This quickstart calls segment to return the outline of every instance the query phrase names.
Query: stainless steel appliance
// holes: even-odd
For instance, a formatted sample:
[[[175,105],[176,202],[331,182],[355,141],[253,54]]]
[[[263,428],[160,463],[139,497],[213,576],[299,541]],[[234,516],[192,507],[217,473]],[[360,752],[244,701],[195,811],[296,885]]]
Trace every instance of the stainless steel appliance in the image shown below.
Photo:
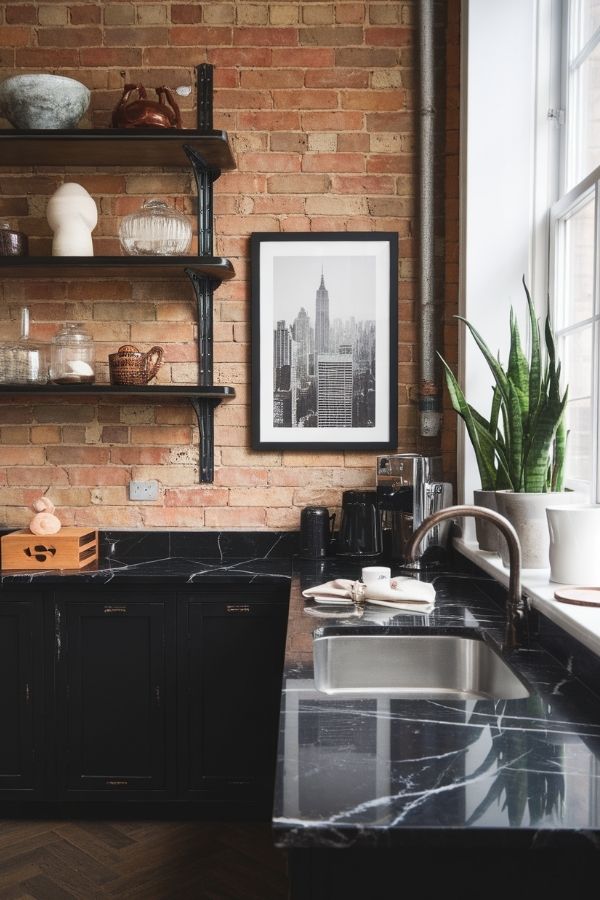
[[[428,532],[422,543],[420,555],[414,563],[410,563],[406,551],[407,544],[413,533],[428,515],[452,504],[452,485],[442,480],[442,458],[438,456],[426,456],[414,453],[377,456],[377,499],[382,528],[384,555],[392,561],[402,562],[416,568],[439,561],[443,555],[447,545],[450,523],[447,519]]]

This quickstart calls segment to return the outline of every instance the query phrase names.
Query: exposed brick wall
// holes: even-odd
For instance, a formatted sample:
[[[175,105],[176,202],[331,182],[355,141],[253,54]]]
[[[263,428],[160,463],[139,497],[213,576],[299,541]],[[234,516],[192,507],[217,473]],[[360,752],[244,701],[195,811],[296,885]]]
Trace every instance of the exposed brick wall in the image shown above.
[[[399,451],[443,447],[448,477],[454,476],[455,414],[447,415],[441,442],[425,443],[418,438],[415,400],[418,375],[415,259],[416,136],[414,110],[415,3],[389,0],[272,2],[246,0],[198,2],[59,2],[51,0],[0,3],[0,78],[24,71],[49,71],[76,77],[94,91],[91,106],[81,126],[106,127],[125,78],[148,86],[193,84],[194,66],[205,61],[215,65],[215,126],[229,132],[238,167],[215,184],[215,253],[232,259],[237,276],[215,292],[215,383],[235,385],[237,397],[216,410],[216,475],[214,485],[197,485],[198,447],[196,422],[186,403],[166,404],[2,401],[0,411],[0,523],[12,526],[28,521],[30,500],[48,486],[64,522],[107,526],[295,528],[301,507],[311,502],[338,508],[343,488],[374,486],[376,455],[339,450],[330,453],[252,452],[249,448],[249,235],[256,231],[396,231],[399,235]],[[69,282],[30,280],[4,282],[0,313],[1,339],[16,338],[21,306],[30,305],[33,337],[50,340],[64,321],[83,321],[97,343],[99,380],[108,381],[107,354],[129,340],[144,349],[160,342],[167,355],[159,382],[197,382],[195,307],[189,283],[83,279]],[[193,180],[188,170],[68,169],[41,168],[31,173],[0,168],[0,216],[13,220],[30,235],[31,253],[50,252],[50,232],[44,216],[47,198],[63,180],[80,182],[96,198],[100,216],[94,235],[95,254],[118,253],[118,220],[151,196],[163,196],[192,217],[195,207]],[[438,220],[439,255],[443,271],[444,353],[456,359],[456,330],[452,323],[457,291],[458,117],[458,0],[439,4],[440,82],[449,88],[442,102],[446,130],[440,142],[445,203]],[[136,504],[126,499],[129,480],[156,478],[162,487],[159,502]],[[187,128],[195,126],[195,91],[179,100]]]

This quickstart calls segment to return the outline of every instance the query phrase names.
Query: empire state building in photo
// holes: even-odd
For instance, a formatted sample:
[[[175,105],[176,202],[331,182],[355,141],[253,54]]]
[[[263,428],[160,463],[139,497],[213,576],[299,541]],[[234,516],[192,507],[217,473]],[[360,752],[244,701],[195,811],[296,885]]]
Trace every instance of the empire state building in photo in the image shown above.
[[[316,294],[316,310],[315,333],[315,351],[316,355],[329,353],[329,332],[330,328],[329,313],[329,294],[325,286],[323,270],[321,271],[321,282]]]

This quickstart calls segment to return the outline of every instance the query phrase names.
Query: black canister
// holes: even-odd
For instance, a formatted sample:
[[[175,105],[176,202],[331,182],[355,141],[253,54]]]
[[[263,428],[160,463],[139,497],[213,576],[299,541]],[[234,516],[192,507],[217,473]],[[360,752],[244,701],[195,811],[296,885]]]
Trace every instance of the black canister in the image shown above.
[[[342,499],[342,519],[338,538],[337,555],[359,557],[373,557],[382,554],[382,532],[376,491],[360,491],[352,490],[343,492]]]
[[[335,518],[335,514],[329,514],[329,510],[325,507],[309,506],[303,509],[301,513],[301,544],[300,557],[307,559],[319,559],[325,557],[331,543]]]

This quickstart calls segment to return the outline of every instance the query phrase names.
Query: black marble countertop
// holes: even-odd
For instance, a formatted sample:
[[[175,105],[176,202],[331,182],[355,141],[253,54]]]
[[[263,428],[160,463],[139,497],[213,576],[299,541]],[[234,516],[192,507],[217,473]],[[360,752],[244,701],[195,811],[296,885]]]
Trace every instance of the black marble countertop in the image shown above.
[[[317,563],[298,559],[298,533],[180,532],[101,532],[100,564],[78,571],[1,572],[0,583],[7,588],[37,584],[244,584],[280,585],[290,596],[273,819],[275,843],[284,848],[406,847],[531,847],[580,844],[600,850],[600,675],[596,657],[589,661],[587,684],[576,676],[584,648],[559,629],[546,633],[542,617],[532,616],[530,645],[509,655],[509,662],[525,680],[531,692],[525,699],[490,701],[405,700],[388,697],[332,697],[314,689],[313,635],[328,627],[385,631],[390,629],[484,630],[489,640],[501,643],[504,632],[503,588],[463,559],[422,577],[434,583],[437,601],[431,614],[402,613],[384,607],[366,607],[359,617],[303,599],[301,590],[336,577],[360,578],[361,563],[335,558]]]
[[[313,635],[331,626],[341,629],[429,628],[444,632],[458,628],[484,630],[492,641],[501,643],[504,631],[504,613],[498,586],[478,570],[447,570],[426,577],[436,588],[436,606],[429,615],[401,613],[382,607],[366,607],[361,619],[302,598],[300,590],[336,577],[359,578],[361,568],[337,561],[314,567],[302,563],[292,581],[280,724],[280,735],[273,821],[276,845],[288,848],[319,847],[324,848],[413,846],[470,848],[487,846],[528,847],[581,844],[600,850],[600,698],[569,671],[532,636],[527,647],[507,655],[509,662],[524,679],[532,692],[525,699],[461,701],[334,696],[316,691],[313,679]],[[326,611],[327,618],[317,618],[307,611]]]
[[[0,571],[0,584],[6,587],[27,584],[92,584],[99,585],[159,583],[184,585],[204,583],[271,584],[278,583],[289,584],[292,572],[292,560],[297,548],[297,533],[225,532],[152,532],[104,531],[99,534],[99,561],[79,570],[58,570],[44,569],[42,563],[37,571]],[[40,538],[40,544],[51,542],[51,538]]]

